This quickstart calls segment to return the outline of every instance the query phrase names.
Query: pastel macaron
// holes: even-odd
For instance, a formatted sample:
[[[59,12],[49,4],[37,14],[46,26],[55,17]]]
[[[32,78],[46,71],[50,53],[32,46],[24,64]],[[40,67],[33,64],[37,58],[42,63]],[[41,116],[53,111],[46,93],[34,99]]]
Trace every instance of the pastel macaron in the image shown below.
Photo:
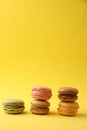
[[[59,113],[59,114],[67,116],[75,116],[77,113],[79,108],[79,104],[76,102],[71,103],[69,102],[70,103],[64,102],[61,101],[59,104],[58,109],[57,109]]]
[[[46,87],[36,86],[32,88],[32,97],[39,100],[49,100],[51,98],[52,94],[51,89]]]
[[[48,114],[49,110],[50,103],[48,101],[42,100],[34,100],[32,101],[31,102],[31,106],[30,111],[34,114],[43,115]]]
[[[73,102],[77,100],[78,98],[77,93],[78,95],[78,90],[76,88],[68,87],[63,87],[59,89],[58,92],[58,97],[61,101],[68,102]]]
[[[4,100],[2,104],[3,104],[3,109],[6,113],[11,114],[18,114],[23,112],[25,107],[24,104],[25,103],[21,100],[17,99],[8,99]]]

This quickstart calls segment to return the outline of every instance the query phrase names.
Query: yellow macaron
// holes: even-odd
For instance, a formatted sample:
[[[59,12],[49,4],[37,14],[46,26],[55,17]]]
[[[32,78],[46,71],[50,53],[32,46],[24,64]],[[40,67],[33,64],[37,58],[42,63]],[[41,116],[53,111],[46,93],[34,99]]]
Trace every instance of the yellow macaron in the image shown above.
[[[67,116],[75,116],[77,113],[79,108],[79,104],[77,102],[69,103],[70,102],[66,103],[68,102],[63,102],[61,101],[58,106],[57,111],[58,109],[59,114]]]

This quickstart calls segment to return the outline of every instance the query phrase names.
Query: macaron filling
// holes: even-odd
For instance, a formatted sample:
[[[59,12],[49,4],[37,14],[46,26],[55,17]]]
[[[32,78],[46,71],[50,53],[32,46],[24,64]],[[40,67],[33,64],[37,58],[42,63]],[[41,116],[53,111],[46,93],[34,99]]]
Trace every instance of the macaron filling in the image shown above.
[[[75,94],[59,94],[58,97],[61,98],[65,98],[63,99],[70,98],[76,98],[77,100],[78,96]]]

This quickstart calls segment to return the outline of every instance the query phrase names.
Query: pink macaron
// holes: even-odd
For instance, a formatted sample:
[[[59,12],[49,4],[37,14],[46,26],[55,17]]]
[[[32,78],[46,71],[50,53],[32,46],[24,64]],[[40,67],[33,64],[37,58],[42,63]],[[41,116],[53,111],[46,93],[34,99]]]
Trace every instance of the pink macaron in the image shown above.
[[[52,94],[51,89],[46,87],[38,86],[36,86],[32,88],[32,97],[36,99],[43,100],[49,100],[51,98]]]

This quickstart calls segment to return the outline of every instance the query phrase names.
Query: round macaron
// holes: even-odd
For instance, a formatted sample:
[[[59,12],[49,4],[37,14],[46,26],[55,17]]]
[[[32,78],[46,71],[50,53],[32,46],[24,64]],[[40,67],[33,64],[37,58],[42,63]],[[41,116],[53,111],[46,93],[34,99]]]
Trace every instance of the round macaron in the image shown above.
[[[18,114],[23,112],[25,107],[24,104],[25,103],[21,100],[15,99],[8,99],[4,100],[2,104],[3,104],[3,108],[6,113],[13,114]]]
[[[59,106],[57,110],[58,110],[59,114],[67,116],[75,116],[77,113],[79,108],[79,104],[76,102],[71,103],[63,102],[61,101],[59,104]]]
[[[63,87],[59,89],[58,92],[58,98],[63,101],[66,102],[73,102],[78,99],[77,93],[78,95],[78,90],[76,88],[68,87]]]
[[[48,114],[49,110],[50,103],[48,101],[40,100],[34,100],[31,102],[31,106],[30,111],[34,114],[43,115],[44,114]]]
[[[52,94],[51,89],[46,87],[36,86],[32,88],[32,97],[36,99],[43,100],[49,100],[51,98]]]
[[[33,100],[32,102],[31,100],[31,105],[35,107],[44,108],[48,108],[50,105],[51,104],[47,101],[43,100]]]

